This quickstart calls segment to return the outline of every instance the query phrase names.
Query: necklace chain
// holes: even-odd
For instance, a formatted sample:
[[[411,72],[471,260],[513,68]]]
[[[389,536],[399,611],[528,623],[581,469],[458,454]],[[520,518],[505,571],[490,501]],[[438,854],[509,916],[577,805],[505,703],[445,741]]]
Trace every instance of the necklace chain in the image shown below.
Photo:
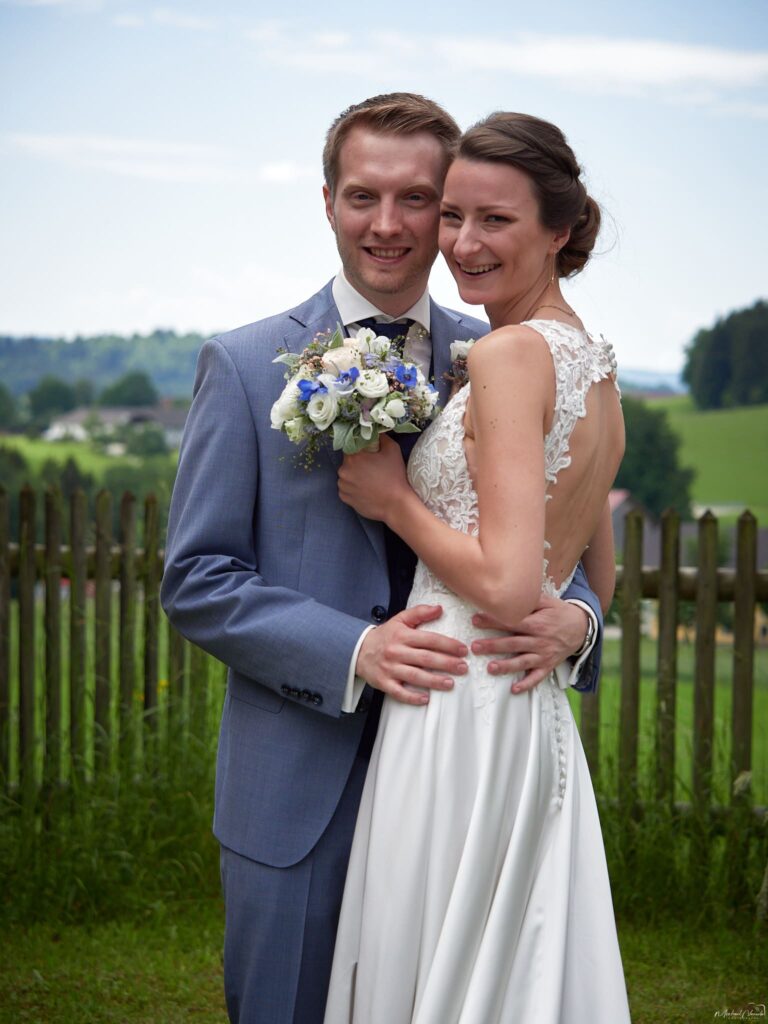
[[[529,319],[533,314],[541,309],[547,308],[554,309],[568,316],[575,317],[575,313],[571,310],[552,304],[541,304],[531,311],[531,312],[526,319]]]

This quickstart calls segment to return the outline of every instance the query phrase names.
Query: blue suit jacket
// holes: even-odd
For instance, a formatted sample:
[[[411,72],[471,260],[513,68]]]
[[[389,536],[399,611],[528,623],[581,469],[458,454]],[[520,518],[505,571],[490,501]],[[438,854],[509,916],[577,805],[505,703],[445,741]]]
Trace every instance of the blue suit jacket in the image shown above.
[[[284,386],[284,367],[272,362],[279,347],[298,352],[320,331],[335,327],[339,319],[329,284],[309,300],[287,312],[206,341],[199,357],[193,400],[181,447],[178,473],[171,505],[161,599],[172,624],[186,637],[225,663],[229,669],[218,751],[214,832],[221,843],[240,854],[276,867],[297,863],[312,849],[333,814],[348,777],[366,717],[366,700],[355,714],[342,714],[341,708],[351,657],[360,635],[389,605],[389,586],[382,525],[362,518],[338,499],[336,474],[341,454],[323,453],[310,473],[294,465],[295,447],[270,425],[270,407]],[[452,340],[481,336],[489,326],[431,303],[431,326],[435,379],[441,386]],[[597,605],[582,576],[567,593]],[[595,684],[598,664],[595,657],[589,682]]]

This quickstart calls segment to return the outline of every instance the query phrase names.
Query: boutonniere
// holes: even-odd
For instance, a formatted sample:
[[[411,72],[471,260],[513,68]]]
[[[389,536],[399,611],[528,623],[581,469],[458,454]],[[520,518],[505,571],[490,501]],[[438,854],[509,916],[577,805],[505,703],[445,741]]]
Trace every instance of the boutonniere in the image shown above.
[[[443,374],[443,379],[450,383],[457,391],[469,381],[467,361],[469,352],[475,342],[475,338],[465,340],[456,340],[450,344],[451,369]]]

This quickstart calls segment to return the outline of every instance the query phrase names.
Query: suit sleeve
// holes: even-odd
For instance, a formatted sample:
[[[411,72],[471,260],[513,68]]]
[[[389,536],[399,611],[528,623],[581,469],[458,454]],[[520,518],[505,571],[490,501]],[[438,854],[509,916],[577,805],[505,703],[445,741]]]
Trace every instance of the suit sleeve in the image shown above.
[[[242,675],[287,697],[300,700],[324,714],[340,715],[351,660],[361,634],[371,624],[326,606],[295,590],[271,584],[260,575],[254,543],[254,519],[258,493],[259,459],[257,433],[247,395],[231,355],[215,338],[203,345],[198,362],[193,401],[185,429],[171,504],[161,600],[170,621],[180,633]]]
[[[590,654],[586,657],[580,669],[578,681],[574,684],[573,688],[582,692],[596,692],[597,688],[601,661],[603,636],[603,616],[598,598],[591,590],[580,562],[571,584],[562,596],[566,600],[578,600],[587,604],[595,616],[597,623],[597,635]]]

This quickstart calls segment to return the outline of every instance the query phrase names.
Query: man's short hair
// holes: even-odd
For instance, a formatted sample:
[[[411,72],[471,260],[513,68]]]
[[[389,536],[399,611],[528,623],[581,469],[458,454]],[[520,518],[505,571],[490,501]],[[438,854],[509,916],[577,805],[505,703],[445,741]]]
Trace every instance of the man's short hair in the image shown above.
[[[454,155],[460,134],[460,129],[452,117],[435,102],[419,94],[404,92],[397,92],[374,96],[347,108],[335,119],[328,131],[323,152],[323,168],[326,185],[334,196],[338,175],[340,154],[343,142],[355,127],[364,127],[376,132],[403,135],[425,132],[433,136],[444,149],[446,171]]]

